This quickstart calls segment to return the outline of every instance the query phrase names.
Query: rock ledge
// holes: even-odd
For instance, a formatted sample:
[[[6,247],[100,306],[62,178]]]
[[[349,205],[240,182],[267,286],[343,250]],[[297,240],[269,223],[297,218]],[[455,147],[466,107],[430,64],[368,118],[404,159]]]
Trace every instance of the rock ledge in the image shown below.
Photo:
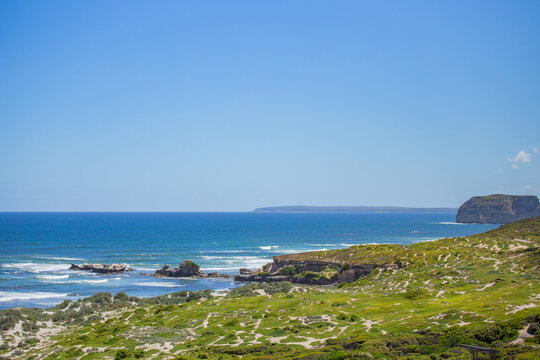
[[[132,269],[127,267],[127,265],[123,264],[96,264],[84,263],[81,265],[71,264],[70,269],[75,270],[84,270],[99,273],[118,273],[126,271],[131,271]]]

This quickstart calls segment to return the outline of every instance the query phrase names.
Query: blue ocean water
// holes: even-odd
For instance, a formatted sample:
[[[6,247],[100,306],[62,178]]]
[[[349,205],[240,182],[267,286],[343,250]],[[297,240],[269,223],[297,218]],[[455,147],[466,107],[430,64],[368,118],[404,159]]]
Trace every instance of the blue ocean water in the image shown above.
[[[185,259],[192,259],[205,270],[234,274],[242,267],[255,269],[271,261],[273,255],[327,249],[343,248],[354,244],[383,243],[407,244],[447,237],[470,235],[492,229],[494,225],[454,224],[455,214],[447,213],[243,213],[0,213],[0,308],[22,306],[39,307],[52,306],[66,299],[75,299],[104,291],[115,293],[121,291],[138,297],[154,296],[176,291],[208,289],[222,290],[241,285],[227,279],[163,279],[146,276],[166,264],[176,266]],[[70,264],[83,262],[100,263],[126,263],[136,271],[112,275],[101,275],[88,272],[68,270]]]

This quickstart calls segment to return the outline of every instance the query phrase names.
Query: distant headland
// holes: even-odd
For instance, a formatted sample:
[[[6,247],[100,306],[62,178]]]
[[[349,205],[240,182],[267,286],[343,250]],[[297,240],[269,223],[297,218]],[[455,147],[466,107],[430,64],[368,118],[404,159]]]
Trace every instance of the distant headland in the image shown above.
[[[266,207],[254,209],[252,212],[263,212],[267,213],[270,212],[274,213],[278,212],[283,213],[374,213],[372,212],[388,213],[453,213],[457,212],[457,208],[422,208],[404,207],[382,206],[277,206],[275,207]]]
[[[540,215],[540,205],[538,197],[533,195],[515,195],[494,194],[485,196],[476,196],[471,198],[462,205],[460,207],[456,216],[456,223],[473,223],[496,224],[504,224],[523,219]]]

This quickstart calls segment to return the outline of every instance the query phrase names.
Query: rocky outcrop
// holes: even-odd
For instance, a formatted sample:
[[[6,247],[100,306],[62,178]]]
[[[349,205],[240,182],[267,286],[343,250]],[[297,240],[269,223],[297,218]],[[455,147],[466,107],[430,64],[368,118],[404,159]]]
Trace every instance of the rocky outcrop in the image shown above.
[[[241,271],[240,275],[235,275],[233,280],[240,281],[269,282],[287,281],[300,284],[323,285],[327,285],[345,282],[353,282],[362,277],[367,275],[377,268],[393,268],[398,266],[394,264],[381,265],[373,264],[346,264],[335,262],[319,260],[299,260],[291,259],[281,256],[275,256],[272,263],[264,265],[258,272],[246,271]]]
[[[201,277],[205,276],[204,271],[200,270],[200,266],[190,260],[186,260],[178,265],[180,266],[176,268],[170,268],[169,265],[165,265],[160,269],[156,270],[154,276],[161,277],[197,277],[197,276]]]
[[[461,205],[456,216],[456,223],[463,223],[500,224],[505,224],[514,221],[540,215],[540,205],[538,197],[534,196],[519,196],[513,195],[493,194],[495,195],[473,197]]]
[[[71,264],[70,269],[75,270],[84,270],[99,273],[118,273],[126,271],[131,271],[132,269],[127,267],[127,265],[123,264],[94,264],[84,263],[81,265]]]
[[[202,276],[208,278],[230,278],[233,276],[226,274],[224,274],[216,272],[210,272],[212,273],[204,274],[204,272]]]

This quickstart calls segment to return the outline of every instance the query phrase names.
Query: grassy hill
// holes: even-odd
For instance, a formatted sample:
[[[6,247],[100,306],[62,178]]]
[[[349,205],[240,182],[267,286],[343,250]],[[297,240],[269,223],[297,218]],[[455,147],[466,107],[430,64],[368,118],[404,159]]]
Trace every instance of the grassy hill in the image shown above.
[[[470,354],[457,345],[466,344],[497,348],[504,358],[540,359],[540,248],[540,217],[515,222],[482,234],[460,238],[451,238],[405,246],[395,245],[367,245],[338,250],[284,255],[295,260],[317,259],[347,264],[398,264],[399,267],[379,268],[354,283],[337,286],[301,286],[288,283],[254,283],[224,294],[213,294],[209,291],[177,293],[149,299],[137,299],[120,293],[113,296],[104,292],[77,302],[67,301],[53,309],[13,309],[0,312],[0,356],[9,359],[127,359],[144,358],[167,359],[272,359],[470,359]]]

